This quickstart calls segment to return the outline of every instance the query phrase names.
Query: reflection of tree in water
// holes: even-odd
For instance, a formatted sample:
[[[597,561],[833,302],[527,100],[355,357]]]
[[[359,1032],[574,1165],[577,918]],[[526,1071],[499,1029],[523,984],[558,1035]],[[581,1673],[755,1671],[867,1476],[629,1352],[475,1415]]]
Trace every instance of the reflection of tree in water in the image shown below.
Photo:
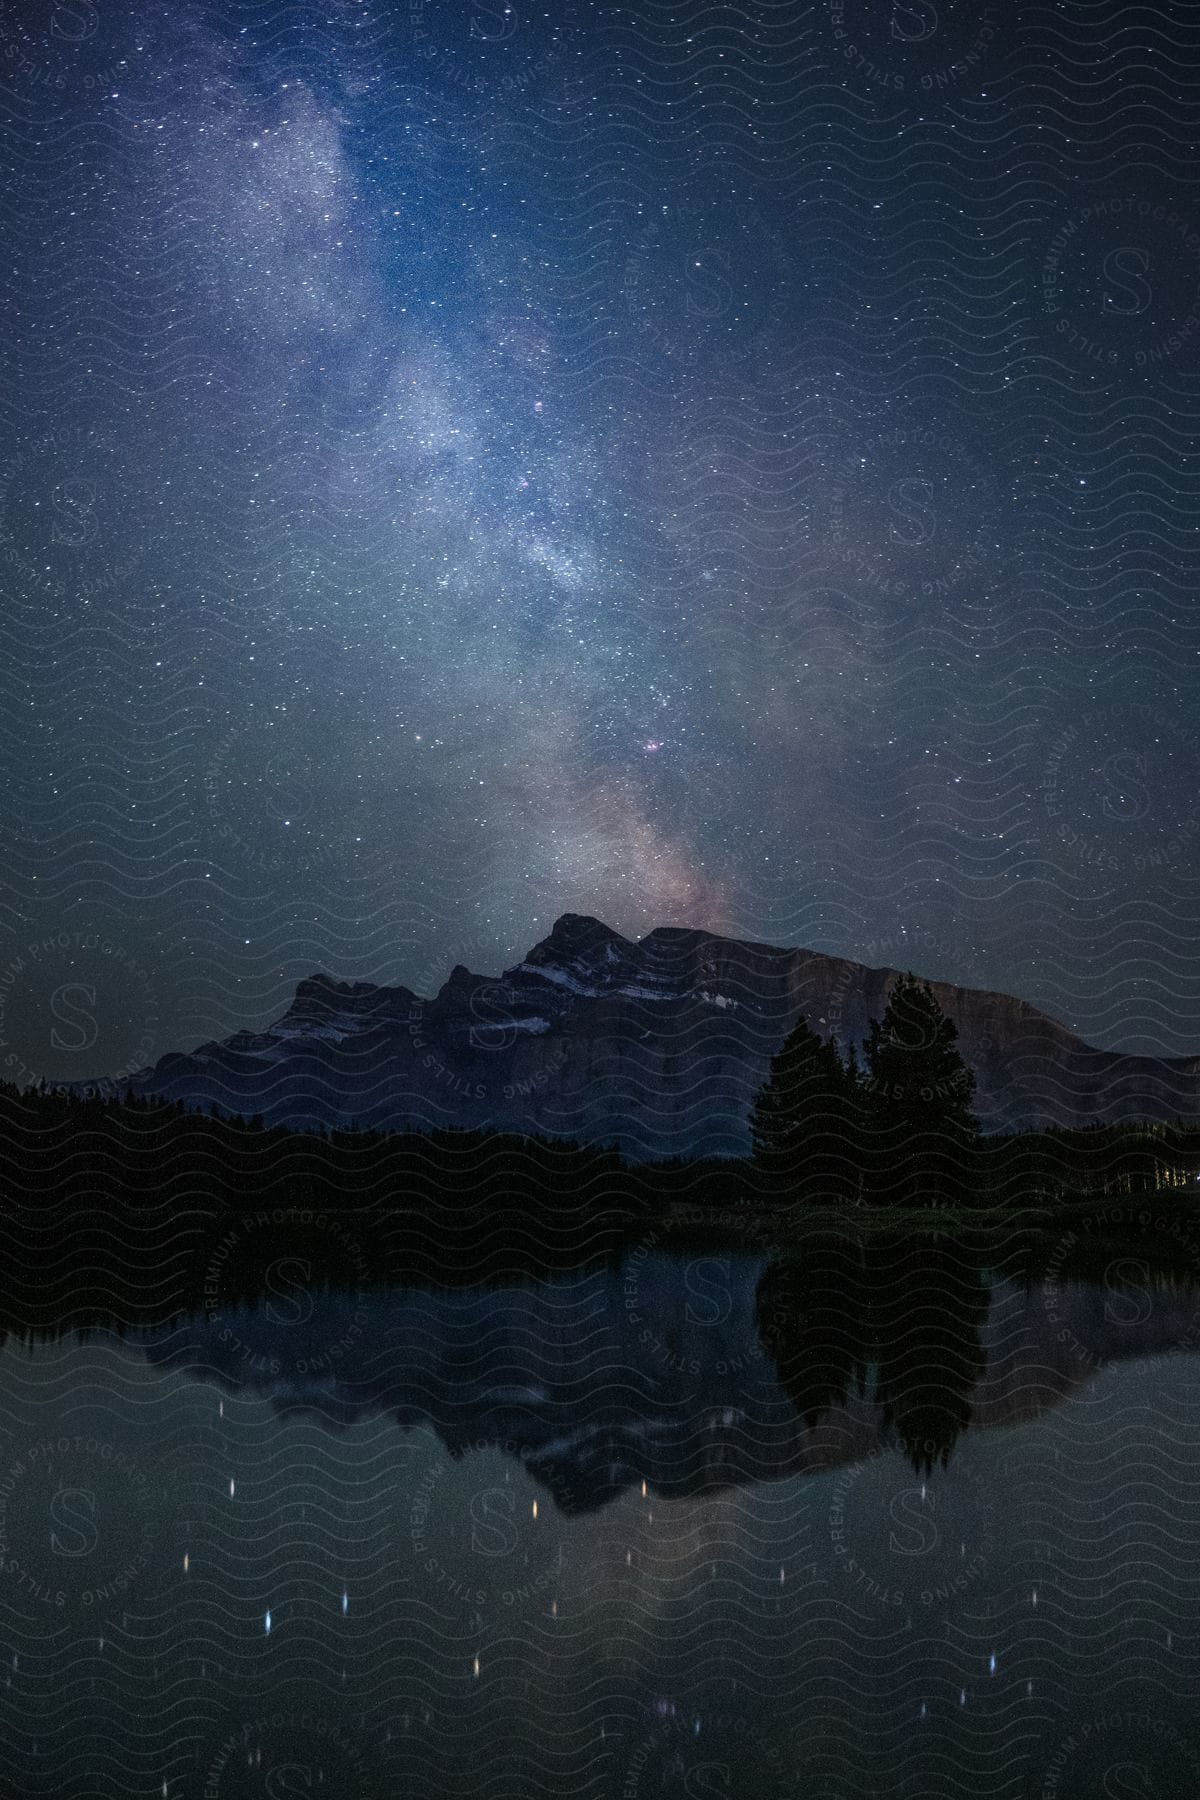
[[[803,1420],[811,1428],[824,1413],[845,1400],[853,1389],[865,1389],[868,1361],[864,1323],[867,1307],[867,1276],[860,1248],[849,1241],[807,1252],[797,1259],[771,1264],[760,1281],[756,1298],[758,1327],[763,1344],[775,1360],[781,1382]]]
[[[777,1365],[782,1384],[808,1427],[856,1390],[867,1390],[870,1370],[885,1432],[892,1436],[919,1473],[947,1464],[957,1439],[970,1423],[973,1392],[986,1360],[980,1336],[989,1298],[980,1267],[965,1250],[935,1241],[910,1240],[900,1246],[832,1246],[775,1264],[764,1273],[757,1295],[759,1330]]]
[[[970,1423],[973,1391],[986,1362],[980,1334],[989,1301],[980,1268],[963,1251],[936,1244],[910,1243],[881,1274],[875,1304],[873,1353],[876,1363],[876,1391],[885,1425],[918,1471],[928,1474],[935,1465],[946,1466],[957,1439]]]

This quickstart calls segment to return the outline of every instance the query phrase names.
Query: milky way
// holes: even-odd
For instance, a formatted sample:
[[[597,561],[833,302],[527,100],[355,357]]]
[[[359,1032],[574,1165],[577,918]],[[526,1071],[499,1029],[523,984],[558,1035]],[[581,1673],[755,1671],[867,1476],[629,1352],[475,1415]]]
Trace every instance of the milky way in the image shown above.
[[[1025,994],[1101,1043],[1180,1054],[1200,1043],[1194,940],[1200,813],[1195,715],[1200,197],[1186,147],[1200,94],[1200,23],[1188,7],[1096,14],[1094,7],[635,7],[336,4],[3,9],[0,79],[6,161],[0,551],[5,596],[0,1061],[23,1076],[106,1073],[272,1016],[310,969],[435,989],[455,961],[486,971],[516,960],[562,910],[596,913],[627,933],[684,922]]]

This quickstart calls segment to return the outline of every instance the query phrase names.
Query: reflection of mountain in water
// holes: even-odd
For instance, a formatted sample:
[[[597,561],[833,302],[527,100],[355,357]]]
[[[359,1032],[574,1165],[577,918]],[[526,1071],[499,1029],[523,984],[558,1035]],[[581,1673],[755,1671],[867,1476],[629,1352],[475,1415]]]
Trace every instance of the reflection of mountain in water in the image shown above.
[[[1105,1363],[1172,1350],[1193,1341],[1200,1293],[1162,1288],[1121,1291],[1064,1285],[1050,1304],[1041,1286],[991,1281],[961,1252],[914,1244],[885,1258],[845,1247],[788,1263],[714,1253],[686,1259],[637,1251],[621,1267],[520,1287],[313,1297],[306,1317],[261,1306],[136,1334],[147,1356],[270,1398],[280,1409],[309,1408],[337,1426],[383,1411],[405,1428],[431,1424],[453,1457],[491,1443],[515,1453],[567,1511],[591,1511],[643,1479],[659,1494],[680,1496],[836,1467],[893,1445],[924,1471],[947,1462],[961,1433],[1034,1417],[1070,1395]]]

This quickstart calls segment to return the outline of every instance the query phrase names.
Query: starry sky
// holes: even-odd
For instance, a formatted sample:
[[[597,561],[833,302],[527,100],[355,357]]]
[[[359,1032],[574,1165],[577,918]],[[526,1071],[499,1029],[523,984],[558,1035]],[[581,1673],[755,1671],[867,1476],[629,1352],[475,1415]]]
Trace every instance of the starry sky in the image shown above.
[[[436,989],[456,961],[485,972],[515,962],[564,910],[596,914],[630,935],[676,923],[813,948],[1027,996],[1100,1044],[1179,1055],[1200,1049],[1200,723],[1195,702],[1200,651],[1200,190],[1192,150],[1200,100],[1200,20],[1194,7],[911,0],[533,6],[496,0],[0,6],[4,256],[0,260],[0,696],[0,1076],[112,1074],[277,1015],[308,971]]]

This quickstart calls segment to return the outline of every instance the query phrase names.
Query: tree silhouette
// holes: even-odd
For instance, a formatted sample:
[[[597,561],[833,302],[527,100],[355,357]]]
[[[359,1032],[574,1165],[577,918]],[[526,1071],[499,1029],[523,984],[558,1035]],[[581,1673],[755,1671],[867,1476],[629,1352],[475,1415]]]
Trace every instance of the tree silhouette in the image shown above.
[[[750,1119],[755,1166],[775,1195],[790,1201],[830,1201],[842,1203],[858,1194],[858,1161],[854,1139],[854,1105],[857,1076],[843,1064],[834,1041],[820,1038],[801,1017],[771,1062],[767,1081],[757,1094]]]
[[[976,1079],[957,1049],[957,1028],[940,1008],[929,985],[909,973],[895,978],[883,1017],[873,1023],[864,1046],[866,1068],[860,1112],[863,1121],[867,1185],[872,1198],[881,1203],[907,1205],[954,1205],[971,1199],[980,1125],[972,1110]]]

